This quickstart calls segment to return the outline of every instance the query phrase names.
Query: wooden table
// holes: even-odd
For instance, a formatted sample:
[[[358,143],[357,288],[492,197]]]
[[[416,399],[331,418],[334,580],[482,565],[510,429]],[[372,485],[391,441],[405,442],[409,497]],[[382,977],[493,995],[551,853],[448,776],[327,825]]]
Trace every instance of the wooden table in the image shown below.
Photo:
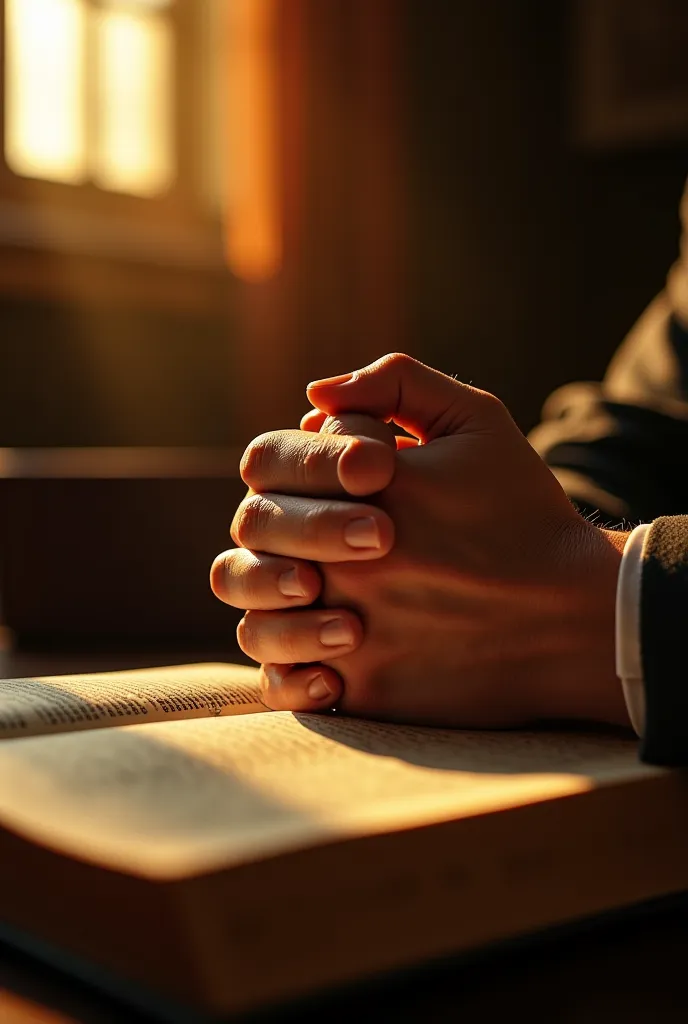
[[[681,897],[655,905],[641,914],[591,922],[578,929],[546,935],[463,959],[401,973],[368,985],[329,994],[297,1007],[290,1007],[254,1018],[272,1024],[314,1024],[328,1019],[422,1024],[526,1021],[537,1024],[684,1024],[688,1019],[688,898]],[[0,1024],[151,1024],[151,1019],[0,944]],[[29,674],[89,671],[222,659],[222,652],[178,651],[71,655],[67,653],[0,653],[0,678]]]

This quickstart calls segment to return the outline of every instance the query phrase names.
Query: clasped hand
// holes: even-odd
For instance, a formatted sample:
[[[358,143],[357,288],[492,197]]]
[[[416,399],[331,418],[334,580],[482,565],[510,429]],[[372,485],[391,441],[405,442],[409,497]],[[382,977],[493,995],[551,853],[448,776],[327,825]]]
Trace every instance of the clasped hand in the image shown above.
[[[243,456],[240,472],[250,491],[234,516],[230,535],[237,547],[218,556],[211,569],[211,586],[221,600],[247,611],[237,630],[241,650],[260,663],[265,703],[277,710],[318,711],[335,706],[342,712],[389,720],[468,727],[503,727],[545,718],[585,718],[628,725],[621,689],[614,673],[614,604],[621,545],[617,535],[596,528],[580,517],[555,479],[497,399],[399,354],[388,356],[355,373],[311,384],[306,392],[314,407],[298,429],[272,432],[253,440]],[[410,436],[396,438],[386,422],[398,423]]]

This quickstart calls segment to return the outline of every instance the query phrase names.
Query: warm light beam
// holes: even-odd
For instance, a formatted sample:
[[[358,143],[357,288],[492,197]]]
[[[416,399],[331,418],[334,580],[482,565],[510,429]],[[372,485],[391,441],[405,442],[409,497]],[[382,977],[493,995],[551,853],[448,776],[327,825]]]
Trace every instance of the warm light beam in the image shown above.
[[[232,0],[228,7],[228,135],[227,158],[229,173],[227,204],[227,255],[230,268],[235,275],[248,281],[261,281],[278,273],[282,260],[282,229],[280,212],[276,96],[275,47],[276,0]]]

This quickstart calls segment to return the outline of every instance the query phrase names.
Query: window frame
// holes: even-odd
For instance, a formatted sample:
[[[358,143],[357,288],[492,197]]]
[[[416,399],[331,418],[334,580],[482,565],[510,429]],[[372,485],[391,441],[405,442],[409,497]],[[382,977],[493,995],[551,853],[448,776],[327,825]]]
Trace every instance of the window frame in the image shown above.
[[[195,114],[203,100],[202,87],[203,36],[199,5],[193,0],[177,0],[167,13],[172,20],[175,39],[174,139],[177,174],[171,187],[157,196],[145,197],[105,190],[90,181],[74,184],[37,179],[15,174],[6,162],[4,150],[5,126],[5,32],[0,37],[0,174],[0,249],[11,246],[76,255],[130,260],[138,264],[173,265],[219,270],[223,262],[222,226],[218,210],[212,210],[203,195]],[[5,25],[5,0],[0,0],[0,25]],[[100,0],[89,0],[95,6]]]

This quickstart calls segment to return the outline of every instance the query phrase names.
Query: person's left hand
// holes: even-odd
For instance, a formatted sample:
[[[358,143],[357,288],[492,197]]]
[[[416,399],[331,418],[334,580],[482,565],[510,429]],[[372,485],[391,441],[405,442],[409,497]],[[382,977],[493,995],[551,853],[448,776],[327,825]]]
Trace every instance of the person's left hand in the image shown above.
[[[243,650],[262,663],[266,703],[276,709],[304,710],[336,705],[347,712],[388,719],[473,727],[511,725],[539,718],[588,718],[628,725],[622,693],[614,672],[614,600],[623,538],[591,526],[576,513],[555,479],[519,431],[500,402],[403,356],[390,356],[343,380],[320,382],[308,395],[323,412],[336,416],[353,407],[379,421],[391,417],[422,441],[397,453],[393,479],[364,507],[327,498],[279,497],[317,488],[323,496],[348,490],[340,465],[342,439],[291,431],[267,435],[248,448],[243,467],[244,479],[256,492],[242,504],[233,524],[233,539],[243,547],[293,559],[316,559],[325,584],[320,590],[314,581],[304,603],[321,593],[324,610],[248,611],[237,634]],[[223,600],[246,608],[240,583],[246,552],[226,552],[213,566],[213,589]],[[349,626],[353,638],[324,657],[319,624],[334,608],[340,623]],[[354,562],[342,529],[355,518],[376,530]],[[312,701],[306,683],[323,684],[321,704]],[[266,583],[270,574],[255,566],[247,574]],[[353,609],[365,624],[363,638]],[[391,520],[397,541],[391,546]]]

